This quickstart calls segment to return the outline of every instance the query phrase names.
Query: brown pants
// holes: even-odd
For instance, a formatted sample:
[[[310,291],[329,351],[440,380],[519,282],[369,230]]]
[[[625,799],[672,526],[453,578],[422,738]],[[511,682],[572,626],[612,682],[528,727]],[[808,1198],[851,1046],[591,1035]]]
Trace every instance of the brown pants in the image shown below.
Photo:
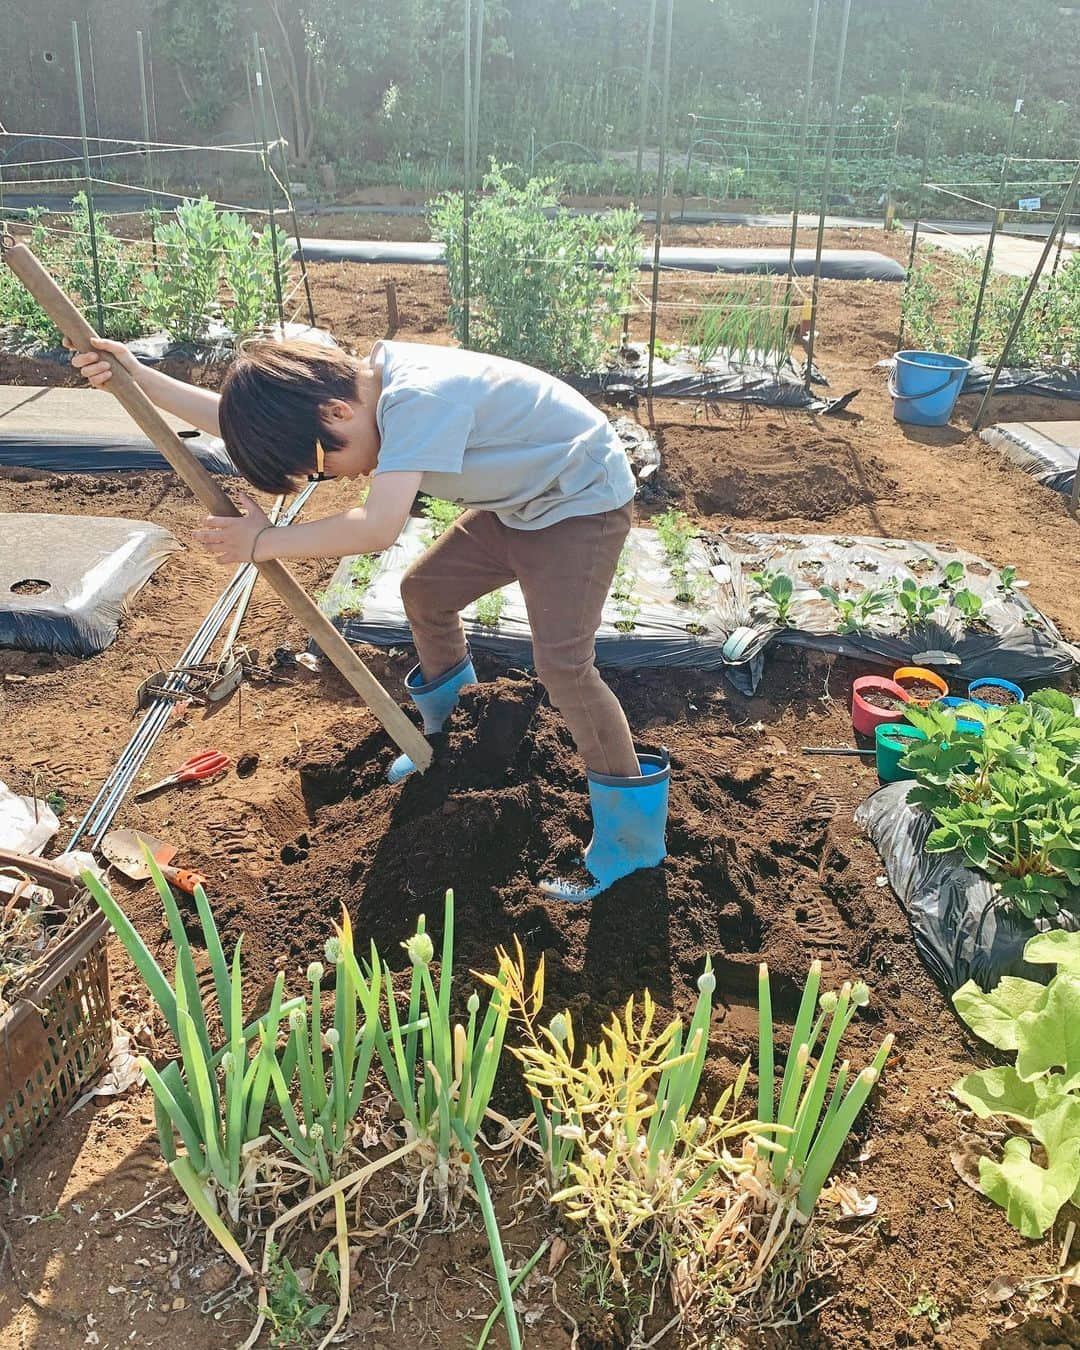
[[[477,599],[516,580],[523,593],[532,635],[535,670],[556,708],[562,713],[588,770],[618,777],[639,777],[640,770],[625,714],[613,693],[603,682],[595,666],[595,634],[633,514],[632,502],[619,510],[568,519],[540,530],[523,530],[506,527],[493,512],[466,511],[404,575],[401,592],[425,682],[434,680],[464,657],[467,645],[459,611]]]

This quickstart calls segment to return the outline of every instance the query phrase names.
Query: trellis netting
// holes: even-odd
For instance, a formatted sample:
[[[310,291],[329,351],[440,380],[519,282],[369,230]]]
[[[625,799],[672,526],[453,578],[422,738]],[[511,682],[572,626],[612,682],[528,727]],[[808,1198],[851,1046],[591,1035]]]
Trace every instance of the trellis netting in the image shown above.
[[[180,544],[166,529],[148,522],[115,518],[22,513],[0,514],[0,646],[86,657],[102,650],[114,640],[121,618],[131,599],[159,566]]]
[[[765,649],[774,641],[820,649],[890,669],[906,664],[932,665],[959,682],[991,674],[1022,681],[1047,681],[1080,662],[1080,651],[1062,638],[1053,624],[1016,589],[1003,590],[1000,572],[974,555],[921,542],[814,535],[727,534],[691,540],[681,581],[676,585],[662,542],[653,529],[632,530],[597,636],[598,663],[618,667],[682,666],[724,671],[737,687],[752,692],[761,677]],[[393,547],[380,556],[366,589],[357,583],[355,560],[344,558],[324,596],[323,608],[350,640],[385,645],[407,644],[411,638],[400,596],[401,575],[432,541],[431,524],[412,520]],[[498,602],[470,606],[463,615],[471,643],[520,664],[530,662],[531,646],[527,615],[519,587],[511,585]],[[928,622],[906,627],[894,590],[906,580],[928,587],[942,581],[946,562],[964,563],[963,585],[981,600],[985,619],[975,626],[965,622],[948,589],[938,584],[943,603]],[[842,597],[856,599],[871,588],[888,593],[888,607],[870,618],[862,632],[840,633],[836,607],[818,591],[829,585]],[[792,579],[791,611],[783,624],[752,574],[766,572]]]

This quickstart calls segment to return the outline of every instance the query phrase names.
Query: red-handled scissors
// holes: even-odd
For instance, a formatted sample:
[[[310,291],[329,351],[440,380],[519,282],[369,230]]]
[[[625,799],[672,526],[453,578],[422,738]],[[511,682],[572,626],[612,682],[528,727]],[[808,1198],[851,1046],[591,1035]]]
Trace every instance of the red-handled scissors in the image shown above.
[[[231,762],[228,756],[216,750],[207,750],[194,755],[168,776],[136,793],[135,800],[141,799],[172,785],[205,780],[213,777],[229,767]]]

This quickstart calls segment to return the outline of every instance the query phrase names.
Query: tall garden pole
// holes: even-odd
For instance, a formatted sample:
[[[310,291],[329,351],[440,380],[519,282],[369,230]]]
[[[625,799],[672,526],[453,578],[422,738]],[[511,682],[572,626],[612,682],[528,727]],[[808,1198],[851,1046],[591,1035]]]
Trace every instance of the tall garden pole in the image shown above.
[[[643,79],[640,95],[640,110],[636,160],[635,201],[640,202],[642,193],[643,179],[643,160],[647,126],[655,27],[657,0],[650,0],[648,23],[644,58]]]
[[[475,179],[477,168],[479,130],[479,113],[482,53],[484,32],[485,0],[477,0],[477,20],[476,43],[473,61],[472,120],[472,143],[473,161],[472,168]]]
[[[262,66],[267,90],[269,94],[276,135],[279,146],[283,179],[287,197],[297,255],[300,267],[310,326],[314,328],[316,324],[312,293],[293,195],[287,147],[283,134],[269,71],[269,64],[265,48],[260,48]]]
[[[97,156],[97,167],[100,172],[103,166],[101,140],[100,118],[96,87],[96,78],[91,18],[88,8],[86,16],[87,42],[91,100],[93,107],[96,134]]]
[[[793,279],[795,274],[794,260],[797,242],[798,221],[801,203],[802,183],[809,128],[809,122],[815,66],[816,44],[819,24],[821,0],[813,0],[808,46],[808,58],[794,191],[789,248],[787,299],[790,300]]]
[[[883,226],[886,233],[892,230],[895,213],[893,194],[896,167],[907,92],[907,74],[902,77],[899,106],[894,131],[891,155],[889,162],[885,192]]]
[[[1051,273],[1052,278],[1057,275],[1068,230],[1069,220],[1072,210],[1072,204],[1076,192],[1071,188],[1067,194],[1067,203],[1065,214],[1061,224],[1053,267]]]
[[[1069,188],[1064,197],[1037,264],[1016,313],[975,418],[972,429],[978,431],[983,424],[983,418],[1014,341],[1022,323],[1028,307],[1037,289],[1042,272],[1051,251],[1056,233],[1066,218],[1074,194],[1080,181],[1080,158],[1078,161]]]
[[[136,34],[137,42],[140,82],[140,90],[144,147],[144,180],[148,192],[152,192],[153,186],[150,143],[150,123],[146,76],[143,31],[138,29]],[[150,232],[152,260],[155,270],[157,262],[156,229],[151,215],[151,228]]]
[[[258,99],[259,129],[267,196],[267,208],[273,256],[273,277],[280,332],[284,338],[284,305],[279,264],[278,236],[275,216],[274,195],[274,186],[269,157],[266,103],[261,52],[258,36],[254,33],[252,45],[254,61],[255,85]]]
[[[80,125],[90,241],[95,302],[99,333],[105,334],[106,328],[100,281],[100,264],[97,242],[95,212],[87,132],[85,100],[81,67],[79,34],[77,21],[73,19],[71,24],[77,97]]]
[[[911,241],[907,263],[907,276],[909,279],[914,265],[921,222],[921,213],[925,206],[925,185],[927,180],[930,160],[933,126],[931,121],[927,128],[918,194],[916,202],[915,216],[912,226]],[[903,303],[901,303],[900,317],[896,345],[898,350],[902,347],[905,324]]]
[[[467,349],[470,344],[471,283],[469,257],[469,234],[472,186],[472,161],[473,157],[472,132],[471,43],[472,15],[471,0],[464,0],[464,157],[462,239],[462,281],[463,293],[462,346]]]
[[[992,220],[966,352],[967,359],[971,359],[975,353],[986,288],[990,277],[996,237],[1004,219],[1005,195],[1007,183],[1008,169],[1011,158],[1018,118],[1024,102],[1023,95],[1024,82],[1022,78],[1016,99],[1001,168],[998,191],[997,206]]]
[[[656,210],[654,236],[647,384],[647,397],[652,397],[660,269],[661,231],[665,188],[672,38],[674,0],[667,0],[664,59],[663,65],[659,139]]]
[[[842,89],[848,30],[852,0],[844,0],[838,56],[823,172],[822,189],[815,254],[815,263],[812,283],[810,329],[807,341],[805,384],[809,390],[812,376],[818,302],[821,276],[821,259],[830,186],[840,100]]]

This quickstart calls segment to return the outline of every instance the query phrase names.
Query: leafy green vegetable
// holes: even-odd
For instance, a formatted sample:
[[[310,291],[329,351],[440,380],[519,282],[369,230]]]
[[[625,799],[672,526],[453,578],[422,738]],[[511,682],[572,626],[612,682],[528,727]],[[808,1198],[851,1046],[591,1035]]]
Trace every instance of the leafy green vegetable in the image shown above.
[[[931,708],[908,708],[909,720],[928,737],[907,750],[902,763],[915,773],[917,784],[907,800],[928,810],[937,824],[925,843],[928,852],[962,851],[968,864],[984,871],[1025,916],[1055,915],[1062,900],[1080,900],[1080,723],[1070,698],[1057,691],[1038,691],[1025,703],[1000,709],[979,708],[982,733],[962,730],[954,713]]]
[[[856,596],[842,596],[834,587],[823,585],[818,588],[818,593],[833,605],[837,616],[837,632],[841,634],[851,634],[865,631],[870,628],[873,617],[889,609],[893,598],[891,590],[885,587],[864,591]]]
[[[757,588],[762,598],[774,611],[777,622],[782,626],[789,626],[794,594],[794,583],[791,577],[783,573],[776,573],[765,571],[752,573],[750,578]]]
[[[1056,961],[1058,971],[1048,985],[1011,976],[987,994],[970,981],[952,996],[956,1011],[977,1034],[999,1048],[1017,1052],[1015,1066],[993,1066],[970,1074],[953,1085],[954,1095],[980,1118],[1003,1117],[1024,1131],[1006,1139],[1000,1161],[984,1156],[979,1164],[981,1190],[1005,1210],[1010,1223],[1026,1237],[1041,1237],[1052,1225],[1063,1204],[1080,1199],[1080,934],[1059,930],[1033,936],[1025,946],[1025,959],[1038,965]],[[1032,1140],[1042,1145],[1046,1166],[1032,1158]]]
[[[896,590],[895,599],[902,616],[902,621],[905,628],[916,628],[928,622],[937,610],[946,604],[947,598],[937,586],[920,586],[912,578],[906,578]]]
[[[966,588],[955,590],[952,596],[952,605],[959,612],[964,628],[972,628],[986,622],[983,601],[976,593]]]

